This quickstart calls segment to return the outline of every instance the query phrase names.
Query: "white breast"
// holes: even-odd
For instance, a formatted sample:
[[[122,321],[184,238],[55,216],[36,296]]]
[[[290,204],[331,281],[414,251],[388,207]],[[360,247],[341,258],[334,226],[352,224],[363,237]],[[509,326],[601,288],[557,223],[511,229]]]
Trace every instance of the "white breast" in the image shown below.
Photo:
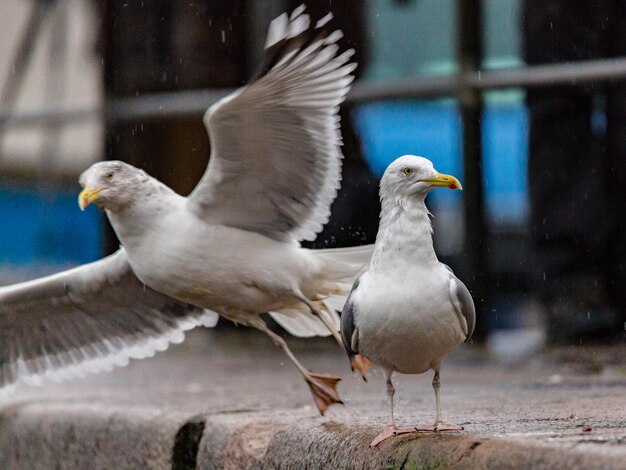
[[[359,352],[380,365],[404,373],[422,373],[435,366],[458,344],[464,341],[465,335],[449,296],[449,273],[443,266],[437,265],[435,270],[416,267],[395,276],[364,275],[362,279],[355,299],[358,305],[355,321],[359,331]]]

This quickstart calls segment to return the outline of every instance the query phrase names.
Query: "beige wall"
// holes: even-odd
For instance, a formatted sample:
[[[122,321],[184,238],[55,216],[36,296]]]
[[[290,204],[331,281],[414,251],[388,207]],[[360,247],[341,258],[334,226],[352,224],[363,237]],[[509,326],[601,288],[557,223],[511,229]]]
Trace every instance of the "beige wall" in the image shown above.
[[[98,31],[98,20],[91,0],[58,0],[57,4],[44,21],[16,104],[17,112],[31,112],[52,106],[79,107],[90,107],[99,106],[102,100],[102,62],[95,49]],[[78,173],[93,161],[101,158],[102,148],[102,123],[94,119],[61,126],[57,132],[46,131],[44,126],[32,127],[11,126],[0,133],[0,170],[14,169],[27,172],[56,171],[67,174]],[[33,7],[33,0],[0,0],[0,87],[4,86],[5,81],[12,79],[11,71],[13,58]],[[54,24],[60,25],[61,34],[57,34],[65,44],[65,53],[61,53],[52,43]],[[58,64],[57,78],[55,81],[54,64]]]

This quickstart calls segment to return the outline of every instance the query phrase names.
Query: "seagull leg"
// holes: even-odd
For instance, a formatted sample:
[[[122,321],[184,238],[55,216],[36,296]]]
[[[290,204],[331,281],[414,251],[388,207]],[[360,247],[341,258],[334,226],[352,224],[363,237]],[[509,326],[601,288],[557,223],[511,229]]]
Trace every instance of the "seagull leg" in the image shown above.
[[[343,404],[343,403],[336,389],[337,384],[341,378],[328,374],[314,373],[305,368],[297,359],[288,346],[284,339],[272,331],[264,324],[262,328],[259,324],[257,327],[267,334],[277,346],[281,347],[290,359],[302,374],[310,389],[317,407],[321,415],[324,415],[325,411],[331,406],[336,403]]]
[[[298,298],[306,304],[314,315],[318,317],[332,334],[339,345],[343,348],[343,342],[339,333],[339,332],[332,323],[328,312],[321,311],[317,306],[303,295],[298,295]],[[358,370],[364,381],[367,381],[367,374],[369,369],[373,364],[370,360],[360,355],[356,355],[351,362],[351,371]]]
[[[323,322],[326,327],[332,334],[336,341],[343,347],[343,343],[339,332],[333,324],[327,313],[320,310],[316,305],[303,295],[298,295],[298,298],[305,303],[310,310],[312,314],[319,318]]]
[[[416,428],[417,431],[432,431],[436,432],[441,431],[459,431],[465,429],[461,426],[448,424],[444,422],[441,415],[440,398],[440,390],[441,386],[439,370],[435,370],[435,372],[432,383],[433,388],[435,392],[436,404],[436,418],[435,422],[433,426],[417,427]]]
[[[416,432],[415,427],[407,428],[396,428],[394,420],[394,402],[395,388],[392,381],[392,377],[393,371],[389,369],[385,369],[384,371],[386,379],[387,393],[389,404],[389,420],[386,429],[374,438],[369,447],[375,447],[381,442],[393,436],[401,434]]]

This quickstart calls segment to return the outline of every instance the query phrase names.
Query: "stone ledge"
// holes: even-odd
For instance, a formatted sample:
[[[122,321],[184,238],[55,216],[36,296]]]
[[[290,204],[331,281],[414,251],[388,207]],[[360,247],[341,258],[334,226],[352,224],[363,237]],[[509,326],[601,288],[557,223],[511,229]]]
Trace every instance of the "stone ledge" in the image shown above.
[[[575,451],[571,446],[548,445],[535,441],[520,441],[483,436],[470,433],[426,434],[407,435],[387,440],[372,450],[368,445],[382,427],[368,424],[324,420],[282,412],[274,418],[265,413],[260,414],[252,413],[241,416],[216,416],[208,418],[198,457],[198,469],[228,469],[255,468],[287,470],[325,468],[333,469],[418,468],[520,468],[618,469],[623,467],[625,454],[605,455],[594,452]]]
[[[551,444],[535,440],[501,438],[470,433],[408,435],[388,440],[374,450],[367,446],[384,423],[371,424],[362,418],[354,418],[347,412],[329,419],[315,417],[310,410],[251,411],[247,410],[198,414],[163,410],[153,407],[74,403],[36,403],[17,404],[0,411],[0,442],[1,468],[10,470],[69,469],[165,469],[186,470],[263,468],[270,469],[334,468],[359,469],[386,468],[557,468],[614,469],[623,468],[625,452],[591,452],[568,445]]]

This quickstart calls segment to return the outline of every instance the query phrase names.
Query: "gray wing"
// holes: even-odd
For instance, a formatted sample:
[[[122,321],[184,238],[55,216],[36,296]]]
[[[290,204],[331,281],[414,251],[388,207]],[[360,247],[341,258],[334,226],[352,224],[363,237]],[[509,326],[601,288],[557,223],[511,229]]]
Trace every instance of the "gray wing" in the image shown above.
[[[455,276],[451,269],[447,265],[443,265],[449,270],[451,275],[450,282],[450,295],[452,303],[457,311],[457,313],[463,316],[467,325],[466,339],[465,342],[470,340],[475,328],[476,316],[474,303],[469,291],[463,282]]]
[[[359,285],[362,274],[361,273],[356,279],[341,314],[341,327],[340,332],[343,344],[347,354],[351,360],[358,354],[358,340],[355,336],[357,333],[355,322],[356,306],[354,300],[354,294]]]
[[[211,107],[203,118],[210,136],[212,151],[208,167],[201,181],[189,197],[189,205],[195,213],[212,222],[257,232],[279,240],[312,240],[327,221],[341,178],[341,142],[338,111],[353,79],[351,73],[357,65],[348,63],[353,50],[338,56],[337,40],[342,36],[340,30],[328,35],[321,28],[329,18],[325,18],[313,26],[303,8],[298,8],[289,18],[285,13],[270,24],[264,59],[251,84],[236,91]]]
[[[127,364],[129,359],[146,357],[166,348],[171,342],[180,342],[184,336],[183,332],[203,322],[204,311],[158,293],[142,284],[134,274],[128,263],[125,251],[121,250],[99,261],[51,276],[15,285],[0,288],[0,392],[20,381],[36,385],[46,378],[56,380],[80,376],[87,372],[96,372]]]

